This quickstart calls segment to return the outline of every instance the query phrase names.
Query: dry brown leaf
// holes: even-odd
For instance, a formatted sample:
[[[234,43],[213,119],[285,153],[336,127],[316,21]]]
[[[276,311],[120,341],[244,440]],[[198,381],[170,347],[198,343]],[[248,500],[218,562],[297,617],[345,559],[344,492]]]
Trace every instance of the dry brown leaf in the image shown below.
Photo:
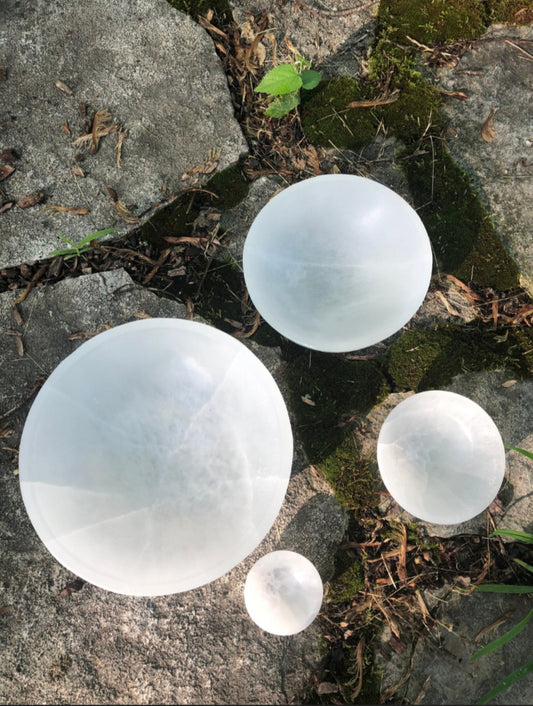
[[[304,395],[302,395],[301,398],[302,402],[310,406],[316,406],[316,402],[315,402],[311,399],[308,397]]]
[[[15,170],[15,168],[8,164],[6,164],[0,167],[0,181],[4,180],[5,179],[11,175]]]
[[[89,153],[94,154],[97,152],[100,139],[104,136],[119,129],[119,125],[115,123],[111,123],[112,119],[110,113],[106,110],[97,110],[94,115],[90,132],[81,136],[74,141],[73,146],[78,147],[89,145]]]
[[[124,221],[129,224],[133,224],[138,223],[139,219],[133,212],[132,207],[124,203],[121,199],[117,199],[114,203],[117,210],[119,214]]]
[[[18,354],[21,358],[24,354],[24,347],[21,335],[17,335],[19,336],[16,336],[16,345]]]
[[[71,132],[67,122],[66,122],[61,125],[60,124],[60,129],[64,132],[70,137],[71,136]]]
[[[397,90],[392,93],[388,95],[382,95],[375,99],[369,100],[352,101],[345,107],[350,108],[373,107],[389,104],[395,102],[399,97],[399,91]]]
[[[449,91],[441,89],[439,92],[440,94],[452,97],[458,98],[464,100],[468,100],[469,96],[463,92],[457,91]]]
[[[121,128],[118,132],[117,145],[117,149],[116,164],[118,168],[121,168],[121,161],[122,147],[123,139],[128,136],[128,131]]]
[[[24,324],[24,322],[20,313],[16,306],[12,306],[12,315],[15,322],[18,326],[22,327]]]
[[[42,208],[40,212],[48,210],[56,212],[67,213],[71,213],[75,215],[87,215],[91,211],[86,208],[80,208],[64,206],[52,204],[48,204]]]
[[[8,201],[10,202],[6,202],[0,205],[0,213],[2,213],[10,209],[11,208],[15,205],[15,202],[13,201]]]
[[[516,379],[512,379],[504,382],[501,386],[507,388],[513,386],[517,383],[517,381]]]
[[[407,532],[406,527],[402,524],[402,539],[400,549],[400,555],[398,563],[397,571],[400,581],[405,582],[407,579],[406,563],[407,551]]]
[[[145,312],[141,310],[134,314],[135,318],[140,319],[147,319],[152,318],[150,315]]]
[[[22,209],[31,207],[36,205],[40,203],[44,200],[44,193],[39,192],[37,193],[31,194],[21,198],[17,202],[17,206]]]
[[[494,121],[494,117],[498,109],[499,108],[492,108],[487,118],[484,122],[481,128],[481,135],[482,139],[488,143],[490,143],[493,141],[495,134]]]
[[[338,693],[339,689],[338,684],[324,681],[319,684],[317,688],[317,695],[325,695],[334,693]]]
[[[85,174],[81,168],[82,167],[76,166],[74,167],[73,167],[71,171],[74,176],[77,176],[82,178],[85,177]]]
[[[55,81],[55,86],[60,90],[70,96],[74,95],[73,94],[73,91],[63,82],[60,80]]]

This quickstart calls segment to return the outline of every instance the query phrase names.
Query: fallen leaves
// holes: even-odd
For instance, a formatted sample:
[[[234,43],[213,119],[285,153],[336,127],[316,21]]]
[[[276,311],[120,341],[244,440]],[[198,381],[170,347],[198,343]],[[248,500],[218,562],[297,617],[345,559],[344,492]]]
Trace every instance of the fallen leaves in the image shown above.
[[[484,122],[481,128],[481,135],[482,139],[488,143],[492,142],[495,136],[494,117],[498,109],[499,108],[492,108],[488,116]]]
[[[56,80],[54,85],[61,91],[70,96],[72,96],[73,95],[73,91],[65,83],[60,80]]]
[[[16,203],[17,206],[22,209],[29,208],[39,204],[44,200],[45,196],[43,192],[36,192],[28,195],[19,199]]]
[[[91,211],[87,208],[83,208],[64,206],[52,204],[48,204],[43,207],[40,212],[48,210],[60,213],[71,213],[75,215],[87,215]]]
[[[117,123],[112,123],[112,117],[108,110],[103,109],[96,111],[93,117],[92,124],[89,132],[78,137],[72,144],[76,147],[87,147],[90,154],[95,154],[98,150],[101,138],[113,132],[119,131],[120,127]]]
[[[0,167],[0,181],[1,181],[9,177],[15,170],[13,166],[9,164],[6,164]]]

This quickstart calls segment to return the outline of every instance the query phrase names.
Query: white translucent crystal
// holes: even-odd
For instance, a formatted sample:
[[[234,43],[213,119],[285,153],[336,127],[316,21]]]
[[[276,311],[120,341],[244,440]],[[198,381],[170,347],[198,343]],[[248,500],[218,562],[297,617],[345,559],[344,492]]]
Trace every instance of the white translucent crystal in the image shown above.
[[[426,391],[414,395],[404,400],[391,411],[383,424],[378,438],[377,457],[380,472],[385,486],[400,506],[416,517],[431,523],[449,525],[461,523],[474,517],[487,508],[497,495],[503,480],[505,471],[505,449],[498,429],[490,416],[479,405],[468,398],[448,391]]]
[[[432,252],[426,230],[415,210],[394,191],[372,180],[352,175],[338,174],[317,176],[292,185],[273,197],[255,218],[246,239],[243,254],[243,270],[249,294],[258,311],[271,326],[287,338],[311,349],[329,352],[343,352],[367,347],[387,338],[402,327],[416,312],[426,295],[432,271]]]
[[[275,381],[260,360],[233,337],[205,324],[175,319],[145,319],[115,327],[84,343],[55,369],[41,389],[27,417],[20,448],[20,484],[27,512],[41,540],[60,563],[82,578],[105,589],[129,595],[162,595],[188,590],[216,579],[243,560],[262,540],[276,518],[285,495],[292,464],[292,433],[286,407]]]
[[[310,625],[316,617],[321,607],[323,595],[323,585],[320,575],[314,565],[302,555],[291,551],[279,550],[265,555],[254,564],[246,579],[244,590],[245,605],[252,620],[263,630],[278,635],[291,635],[300,632]]]

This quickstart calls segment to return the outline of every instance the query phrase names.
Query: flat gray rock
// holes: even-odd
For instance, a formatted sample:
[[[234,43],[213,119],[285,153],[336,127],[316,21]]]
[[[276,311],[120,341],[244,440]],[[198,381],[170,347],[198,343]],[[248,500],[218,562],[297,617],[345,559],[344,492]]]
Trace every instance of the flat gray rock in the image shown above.
[[[60,703],[181,704],[283,704],[295,700],[320,659],[320,628],[318,620],[297,636],[279,637],[262,632],[249,618],[243,602],[243,587],[247,572],[260,556],[275,549],[292,549],[310,558],[326,581],[333,570],[332,559],[345,531],[347,518],[324,479],[306,464],[297,445],[292,476],[281,512],[265,540],[247,559],[219,580],[193,591],[157,598],[126,597],[76,582],[76,577],[55,561],[35,534],[22,502],[17,475],[17,449],[22,427],[36,388],[64,357],[97,331],[144,316],[186,317],[185,306],[159,297],[135,284],[123,270],[69,279],[33,290],[18,307],[22,319],[12,320],[12,291],[0,296],[0,400],[0,536],[2,544],[0,638],[3,656],[0,662],[0,701],[5,704]],[[246,343],[279,381],[280,351]]]
[[[188,16],[175,10],[166,0],[98,0],[82,4],[59,0],[38,0],[29,4],[2,0],[0,11],[0,163],[16,170],[0,183],[0,206],[43,193],[43,201],[27,208],[16,205],[0,214],[0,268],[48,256],[53,250],[63,246],[58,231],[74,242],[100,229],[119,227],[118,235],[133,227],[122,218],[114,202],[118,199],[126,218],[146,218],[155,204],[234,163],[247,151],[247,144],[234,115],[226,80],[210,36]],[[113,128],[99,139],[97,152],[90,154],[91,140],[78,147],[72,143],[94,125],[93,116],[104,109],[109,115],[102,128]],[[51,206],[89,210],[85,215],[53,210]],[[186,171],[198,167],[197,171],[182,180]]]
[[[533,92],[532,50],[533,44],[533,27],[512,27],[495,25],[463,55],[455,67],[440,69],[433,75],[437,86],[448,91],[465,93],[469,98],[465,100],[445,96],[442,111],[448,122],[446,141],[453,157],[467,172],[480,190],[480,198],[487,204],[496,229],[517,265],[521,275],[521,285],[533,295],[533,243],[531,227],[531,204],[533,200],[533,139],[531,113],[531,96]]]
[[[304,0],[300,2],[273,2],[269,0],[230,0],[233,16],[245,33],[251,31],[250,14],[257,15],[264,12],[268,13],[270,32],[266,33],[262,41],[269,51],[275,39],[277,44],[276,51],[278,55],[287,51],[284,40],[286,36],[304,57],[313,63],[314,68],[319,68],[325,77],[358,75],[361,67],[361,62],[373,38],[376,16],[379,0],[340,0],[334,4],[311,0]]]
[[[474,704],[502,679],[527,662],[531,652],[531,624],[504,646],[471,662],[471,657],[489,642],[502,635],[523,619],[531,608],[531,600],[528,596],[479,593],[468,595],[453,593],[440,601],[436,615],[437,621],[431,631],[419,638],[414,649],[411,670],[408,654],[398,655],[383,640],[378,660],[384,670],[382,694],[388,689],[394,690],[394,703],[447,704]],[[533,679],[531,674],[489,702],[496,704],[530,704]],[[402,678],[406,678],[403,685],[396,689]]]

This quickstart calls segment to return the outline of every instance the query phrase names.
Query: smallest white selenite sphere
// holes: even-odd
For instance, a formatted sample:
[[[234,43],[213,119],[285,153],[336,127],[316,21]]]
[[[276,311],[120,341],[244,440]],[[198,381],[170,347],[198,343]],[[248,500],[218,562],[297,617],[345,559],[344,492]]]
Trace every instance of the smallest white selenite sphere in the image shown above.
[[[257,561],[249,572],[245,583],[244,592],[245,605],[252,620],[262,629],[275,635],[292,635],[300,632],[309,626],[315,619],[321,607],[323,596],[323,584],[319,573],[314,565],[302,555],[292,551],[280,550],[269,553]]]
[[[370,179],[348,174],[331,174],[313,177],[294,184],[277,194],[261,209],[250,227],[243,249],[243,270],[247,288],[254,305],[268,324],[285,337],[307,348],[327,352],[345,352],[371,346],[392,335],[410,320],[422,303],[428,290],[432,269],[432,250],[426,230],[416,211],[399,195],[387,187]]]
[[[377,457],[380,473],[386,488],[401,507],[419,519],[436,524],[451,525],[465,522],[485,510],[495,498],[501,486],[505,471],[505,450],[498,428],[490,416],[476,403],[467,397],[447,391],[426,391],[414,395],[404,400],[393,409],[383,423],[378,439]]]

